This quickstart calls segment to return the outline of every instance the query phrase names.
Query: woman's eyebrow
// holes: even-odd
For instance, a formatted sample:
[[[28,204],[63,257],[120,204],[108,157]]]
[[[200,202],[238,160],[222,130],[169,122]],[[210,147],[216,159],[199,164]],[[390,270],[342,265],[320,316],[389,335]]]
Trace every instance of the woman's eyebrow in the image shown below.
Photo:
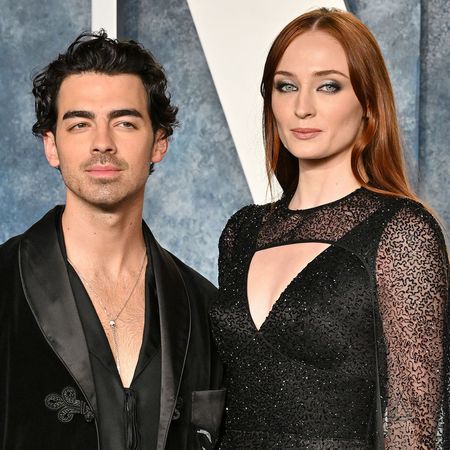
[[[328,70],[324,70],[318,71],[313,73],[313,76],[318,77],[336,74],[340,75],[346,78],[349,78],[349,76],[337,70],[333,69],[326,69]],[[275,71],[275,75],[281,75],[291,77],[295,76],[294,74],[288,71],[283,70]]]
[[[317,77],[325,76],[329,75],[336,74],[340,75],[346,78],[349,78],[349,76],[337,70],[333,69],[327,69],[329,70],[325,70],[314,72],[314,74],[313,75]]]

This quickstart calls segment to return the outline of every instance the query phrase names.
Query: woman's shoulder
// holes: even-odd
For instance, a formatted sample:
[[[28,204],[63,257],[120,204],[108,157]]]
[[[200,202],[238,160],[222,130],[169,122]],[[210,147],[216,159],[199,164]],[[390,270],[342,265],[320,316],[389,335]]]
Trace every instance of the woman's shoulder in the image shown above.
[[[228,219],[225,229],[230,228],[240,228],[246,225],[255,223],[255,221],[260,221],[263,216],[271,209],[273,203],[270,203],[262,205],[254,204],[250,204],[243,207],[238,210]]]
[[[241,236],[251,236],[259,227],[265,214],[271,209],[271,204],[260,205],[254,204],[249,204],[236,211],[228,220],[221,234],[219,242],[219,247],[229,246],[233,245]]]
[[[441,230],[439,222],[434,213],[423,203],[421,201],[408,198],[399,197],[390,197],[387,203],[387,208],[392,208],[394,205],[394,213],[391,220],[391,223],[410,221],[415,222],[416,224],[420,223],[424,226],[429,226],[437,230]]]
[[[408,198],[398,197],[389,197],[384,202],[386,210],[390,210],[389,219],[385,226],[385,240],[391,241],[391,243],[402,241],[410,246],[419,245],[427,242],[429,243],[433,242],[442,248],[445,248],[445,242],[443,230],[439,220],[435,214],[420,201]]]

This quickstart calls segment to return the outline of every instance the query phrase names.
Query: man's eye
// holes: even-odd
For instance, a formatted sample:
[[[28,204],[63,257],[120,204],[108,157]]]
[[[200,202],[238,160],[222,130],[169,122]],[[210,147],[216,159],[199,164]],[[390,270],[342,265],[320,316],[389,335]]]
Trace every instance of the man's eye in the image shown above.
[[[293,92],[297,90],[297,87],[293,83],[282,81],[275,83],[275,89],[279,91],[280,92]]]
[[[120,122],[118,125],[121,127],[130,129],[134,129],[136,128],[135,124],[131,122],[126,122],[126,121],[124,122]]]
[[[69,130],[79,130],[87,127],[88,125],[87,123],[83,122],[81,123],[77,123],[69,127]]]

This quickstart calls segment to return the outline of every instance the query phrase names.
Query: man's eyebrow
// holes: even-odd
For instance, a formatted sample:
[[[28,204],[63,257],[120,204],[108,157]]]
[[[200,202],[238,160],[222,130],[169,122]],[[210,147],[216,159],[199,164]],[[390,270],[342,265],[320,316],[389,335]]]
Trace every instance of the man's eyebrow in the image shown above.
[[[132,116],[140,118],[144,118],[143,117],[142,113],[135,109],[122,109],[118,110],[114,110],[108,113],[108,118],[113,119],[124,116]],[[63,116],[63,120],[74,118],[80,118],[91,119],[91,120],[95,119],[95,114],[89,111],[81,110],[72,110],[66,112]]]
[[[111,111],[108,115],[108,119],[113,119],[124,116],[132,116],[140,118],[144,118],[143,117],[142,113],[135,109],[119,109],[121,110],[117,110]]]
[[[324,70],[315,72],[314,71],[313,76],[318,77],[336,74],[343,76],[346,78],[349,78],[349,76],[337,70],[333,69],[327,69],[329,70]],[[296,75],[288,71],[279,70],[281,71],[275,71],[275,75],[282,75],[291,77]]]
[[[63,120],[69,119],[72,118],[79,118],[94,119],[96,115],[91,112],[82,110],[70,110],[72,111],[67,111],[63,116]]]

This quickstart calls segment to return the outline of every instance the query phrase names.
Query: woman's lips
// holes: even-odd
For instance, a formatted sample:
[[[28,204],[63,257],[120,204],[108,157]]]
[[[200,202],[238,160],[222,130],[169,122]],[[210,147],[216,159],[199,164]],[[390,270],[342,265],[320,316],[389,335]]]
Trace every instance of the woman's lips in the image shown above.
[[[314,138],[319,135],[322,131],[321,129],[311,128],[295,128],[297,129],[292,129],[291,131],[297,139],[304,140],[306,140]]]

